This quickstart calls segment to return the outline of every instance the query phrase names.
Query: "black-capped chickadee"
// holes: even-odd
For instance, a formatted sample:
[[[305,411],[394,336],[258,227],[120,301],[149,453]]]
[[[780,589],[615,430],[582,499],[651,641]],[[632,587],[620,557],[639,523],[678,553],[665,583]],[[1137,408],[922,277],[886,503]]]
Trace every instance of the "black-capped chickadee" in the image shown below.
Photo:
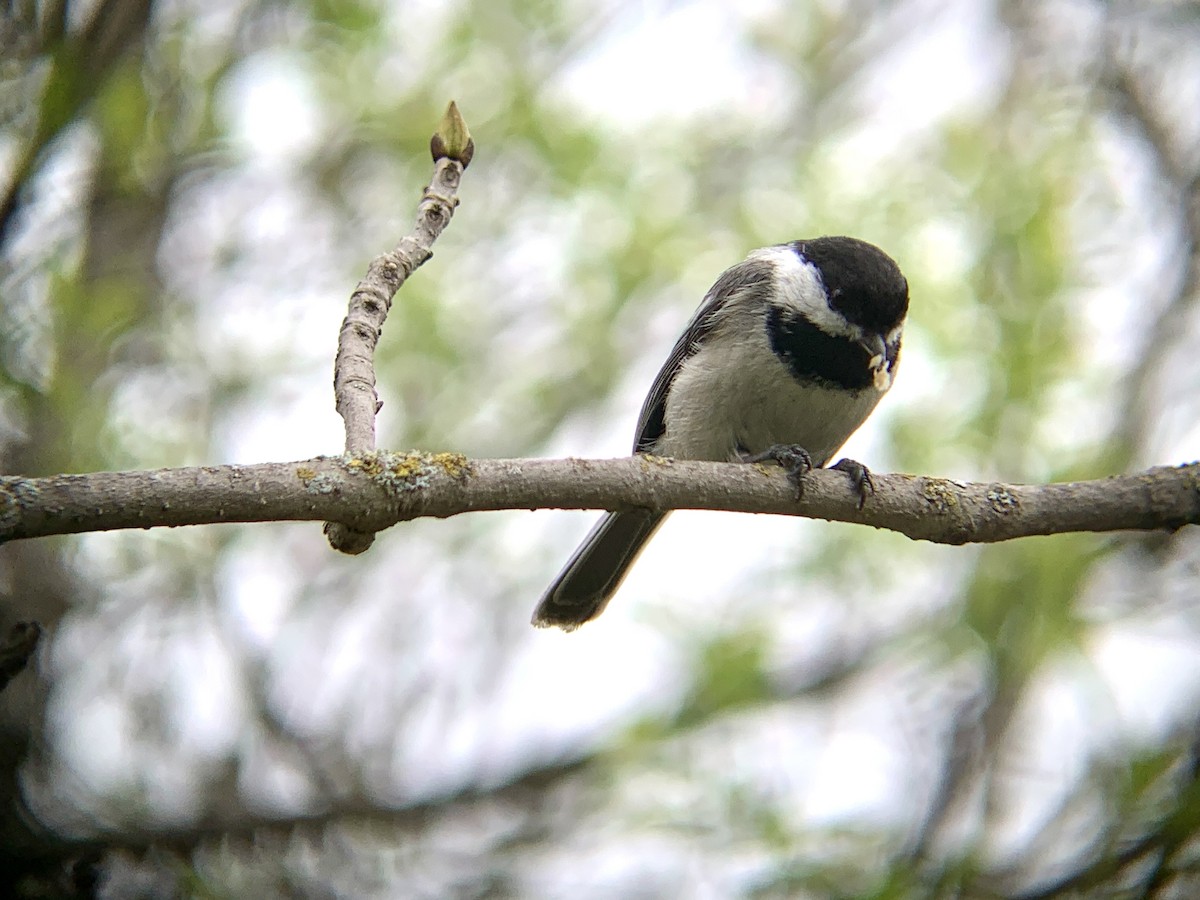
[[[761,461],[774,458],[788,467],[799,488],[805,470],[823,465],[863,422],[892,384],[899,358],[902,330],[908,307],[908,285],[897,264],[876,246],[850,237],[821,237],[758,249],[722,274],[710,289],[654,381],[639,416],[634,453],[713,461]],[[571,630],[599,615],[667,513],[648,509],[606,513],[542,597],[533,617],[533,625]],[[834,466],[848,473],[863,500],[871,488],[866,468],[844,459]]]

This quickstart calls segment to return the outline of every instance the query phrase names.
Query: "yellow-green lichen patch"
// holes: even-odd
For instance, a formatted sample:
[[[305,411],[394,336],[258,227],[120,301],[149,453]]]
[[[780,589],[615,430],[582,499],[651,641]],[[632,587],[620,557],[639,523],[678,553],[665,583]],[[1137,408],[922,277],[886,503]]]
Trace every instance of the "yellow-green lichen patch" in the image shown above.
[[[404,453],[385,451],[373,451],[343,458],[343,465],[352,473],[365,475],[393,496],[421,489],[427,485],[435,471],[446,471],[444,465],[438,465],[432,456],[415,451]]]
[[[381,458],[388,454],[378,451],[370,451],[344,457],[345,465],[349,471],[373,477],[384,471],[384,465]]]
[[[379,460],[381,464],[380,471],[372,474],[381,477],[404,480],[427,479],[429,467],[428,458],[423,454],[414,451],[406,454],[380,453]]]
[[[310,466],[304,465],[296,467],[296,476],[302,481],[307,493],[326,495],[333,493],[337,488],[337,479],[326,473],[319,472]]]
[[[940,513],[944,514],[958,506],[958,496],[952,483],[943,479],[925,478],[922,485],[922,494],[925,500]]]
[[[456,480],[463,480],[473,474],[473,469],[470,462],[466,456],[460,453],[450,452],[438,452],[429,457],[429,462],[440,468],[450,477]]]

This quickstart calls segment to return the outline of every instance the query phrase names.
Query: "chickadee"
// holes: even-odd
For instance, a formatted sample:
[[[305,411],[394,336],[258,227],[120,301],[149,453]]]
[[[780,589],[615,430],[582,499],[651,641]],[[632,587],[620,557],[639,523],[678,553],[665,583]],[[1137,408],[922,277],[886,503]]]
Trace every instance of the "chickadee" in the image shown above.
[[[698,460],[755,462],[773,458],[788,467],[799,492],[804,471],[824,464],[864,421],[893,382],[908,305],[908,285],[897,264],[876,246],[850,237],[821,237],[758,249],[722,274],[705,297],[653,383],[640,414],[633,452]],[[601,614],[647,541],[667,517],[667,512],[638,509],[605,514],[541,598],[532,620],[535,626],[572,630]],[[868,470],[850,459],[833,466],[848,473],[863,500],[871,489]]]

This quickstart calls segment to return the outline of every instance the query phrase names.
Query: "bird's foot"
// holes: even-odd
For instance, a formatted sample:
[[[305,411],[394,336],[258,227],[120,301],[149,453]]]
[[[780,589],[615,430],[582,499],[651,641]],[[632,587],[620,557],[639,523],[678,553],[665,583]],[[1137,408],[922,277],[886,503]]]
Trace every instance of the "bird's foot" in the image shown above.
[[[829,468],[843,472],[849,476],[853,487],[858,495],[858,510],[863,508],[868,496],[876,493],[869,469],[864,465],[852,459],[843,458]]]
[[[803,447],[794,444],[788,445],[782,444],[773,446],[757,454],[740,453],[743,463],[758,463],[772,461],[778,463],[785,471],[789,480],[795,486],[797,502],[803,498],[804,488],[803,479],[814,467],[810,454]]]

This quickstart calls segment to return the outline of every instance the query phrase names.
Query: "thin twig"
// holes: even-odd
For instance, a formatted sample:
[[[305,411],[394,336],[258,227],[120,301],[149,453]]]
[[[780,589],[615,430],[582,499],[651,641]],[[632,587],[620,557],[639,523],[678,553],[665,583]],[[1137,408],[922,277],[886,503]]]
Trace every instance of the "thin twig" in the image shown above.
[[[432,245],[449,223],[458,204],[457,193],[461,178],[474,153],[474,144],[455,103],[451,102],[430,144],[436,171],[424,191],[412,232],[402,237],[396,247],[372,260],[365,276],[351,295],[349,309],[340,329],[334,372],[335,406],[345,425],[347,454],[358,454],[375,450],[375,417],[381,405],[377,394],[374,360],[375,349],[394,296],[410,275],[432,256]],[[325,530],[332,548],[352,555],[366,551],[374,540],[374,533],[355,530],[343,523],[327,522]]]

